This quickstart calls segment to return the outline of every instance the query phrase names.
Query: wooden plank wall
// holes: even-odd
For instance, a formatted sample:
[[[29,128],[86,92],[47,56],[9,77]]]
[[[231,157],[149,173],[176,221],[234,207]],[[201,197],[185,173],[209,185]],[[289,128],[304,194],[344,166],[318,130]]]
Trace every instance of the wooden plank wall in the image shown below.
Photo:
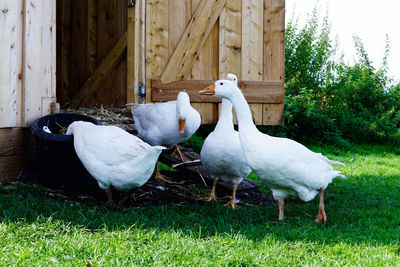
[[[127,1],[121,0],[60,0],[62,8],[58,10],[59,16],[58,23],[59,27],[58,50],[60,54],[58,68],[58,88],[57,95],[62,104],[66,104],[80,89],[94,70],[127,29],[132,33],[128,37],[128,55],[131,65],[127,68],[125,59],[107,79],[99,90],[86,106],[102,104],[108,106],[122,106],[127,102],[137,102],[138,84],[146,82],[146,102],[151,102],[151,79],[162,79],[163,74],[188,25],[200,4],[207,5],[200,0],[146,0],[146,17],[142,17],[142,1],[136,1],[136,6],[127,17]],[[237,74],[240,80],[284,82],[284,0],[227,0],[222,12],[200,50],[196,54],[194,63],[186,80],[215,80],[223,77],[230,72]],[[273,125],[282,124],[283,104],[250,104],[254,119],[257,124]],[[215,123],[218,117],[219,103],[193,103],[194,107],[201,112],[203,123]],[[143,82],[141,63],[144,59],[146,63],[146,76]],[[142,40],[142,23],[146,24],[145,40]],[[142,59],[142,45],[145,41],[146,45],[145,58]],[[134,78],[127,81],[127,72]]]
[[[239,80],[249,80],[280,81],[284,82],[284,34],[285,26],[284,22],[285,0],[246,0],[240,1],[228,0],[226,8],[221,15],[220,22],[220,77],[230,72],[237,74]],[[279,125],[283,123],[283,104],[249,104],[256,124],[271,125]]]
[[[50,107],[55,106],[56,82],[55,74],[56,56],[56,15],[56,0],[0,0],[0,37],[0,119],[0,181],[3,182],[15,179],[22,168],[31,165],[34,153],[34,146],[32,138],[27,127],[37,118],[50,113]]]
[[[146,10],[146,72],[147,102],[151,101],[150,92],[151,80],[171,81],[182,80],[215,80],[223,77],[230,72],[235,73],[240,80],[255,81],[267,81],[271,84],[283,84],[284,78],[284,0],[227,0],[224,8],[217,21],[200,50],[195,53],[195,61],[191,69],[189,77],[185,76],[176,78],[176,64],[169,64],[170,60],[178,62],[181,69],[186,68],[185,61],[179,63],[174,56],[175,49],[182,51],[189,51],[190,55],[183,53],[183,56],[188,58],[193,56],[192,51],[178,46],[181,39],[192,40],[187,28],[194,23],[192,18],[199,6],[203,7],[209,4],[198,0],[171,1],[165,0],[148,0]],[[272,104],[249,103],[256,124],[273,125],[278,125],[282,123],[283,113],[283,103],[276,102]],[[218,118],[219,103],[193,103],[193,106],[202,114],[202,124],[215,123]],[[283,98],[283,85],[281,90]]]
[[[57,69],[57,96],[60,103],[63,106],[67,105],[85,83],[88,78],[116,44],[127,31],[127,9],[128,1],[122,0],[59,0],[57,11],[58,16],[57,23],[57,33],[58,37],[57,42],[58,60]],[[105,81],[94,96],[88,102],[85,106],[92,106],[99,105],[123,107],[126,103],[126,86],[127,82],[126,77],[126,58],[122,61]]]
[[[0,49],[0,92],[1,96],[0,101],[0,127],[20,127],[29,126],[33,120],[49,112],[50,103],[55,102],[55,28],[55,0],[25,0],[11,1],[3,0],[0,2],[2,10],[0,17],[0,32],[1,36]]]

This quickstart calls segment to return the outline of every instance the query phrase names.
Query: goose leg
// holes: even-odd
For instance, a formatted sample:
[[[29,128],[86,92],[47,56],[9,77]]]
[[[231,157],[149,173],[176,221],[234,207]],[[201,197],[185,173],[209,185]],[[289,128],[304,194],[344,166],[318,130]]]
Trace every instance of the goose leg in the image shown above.
[[[105,192],[107,196],[108,202],[107,200],[106,205],[111,205],[113,208],[115,205],[115,204],[113,200],[112,194],[112,190],[111,187],[107,189],[106,188]]]
[[[217,180],[215,178],[213,181],[213,184],[211,192],[209,196],[204,198],[201,198],[201,200],[208,202],[216,202],[217,198],[216,200],[215,190],[216,191]]]
[[[321,223],[326,223],[327,219],[327,217],[324,208],[324,190],[322,187],[320,190],[320,195],[319,210],[317,215],[316,222]]]
[[[279,218],[277,219],[282,220],[284,219],[284,199],[278,199],[279,214]]]
[[[178,155],[182,161],[183,162],[189,161],[190,160],[186,158],[180,150],[178,146],[179,145],[175,145],[174,151],[170,154],[172,155],[174,154],[178,154]]]
[[[239,184],[234,184],[233,187],[232,193],[232,197],[230,201],[223,206],[228,206],[232,208],[233,209],[238,208],[240,207],[236,205],[235,202],[235,198],[236,192],[238,185]]]
[[[128,191],[125,195],[122,200],[121,199],[119,203],[122,204],[123,204],[128,200],[129,200],[135,189],[132,189]]]
[[[165,175],[161,174],[158,166],[158,163],[156,163],[156,169],[155,178],[160,181],[169,183],[171,182]]]

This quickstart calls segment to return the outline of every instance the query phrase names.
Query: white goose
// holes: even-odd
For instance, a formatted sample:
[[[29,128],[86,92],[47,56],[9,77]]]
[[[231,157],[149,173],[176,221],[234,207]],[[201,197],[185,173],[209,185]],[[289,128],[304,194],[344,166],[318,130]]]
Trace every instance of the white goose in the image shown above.
[[[105,190],[109,202],[114,205],[110,186],[122,191],[128,191],[141,186],[147,182],[153,172],[155,165],[160,154],[165,147],[159,146],[151,146],[138,138],[119,128],[114,126],[100,126],[89,122],[77,121],[69,125],[66,135],[74,134],[74,148],[79,158],[87,170],[97,181],[101,189]],[[130,196],[131,190],[125,198],[126,199]]]
[[[251,112],[247,103],[243,95],[238,87],[233,82],[225,80],[219,80],[210,86],[200,91],[200,94],[214,95],[218,97],[227,99],[231,101],[238,117],[240,142],[248,164],[255,174],[271,188],[274,198],[278,200],[279,210],[279,220],[283,220],[284,216],[284,199],[290,196],[296,196],[305,201],[310,201],[320,192],[319,210],[316,220],[318,222],[326,222],[327,219],[324,207],[324,191],[328,185],[336,177],[346,178],[338,171],[334,170],[331,164],[343,164],[343,163],[332,161],[321,155],[313,152],[301,144],[290,139],[274,137],[259,132],[252,120]]]
[[[200,155],[202,164],[214,180],[212,189],[210,195],[202,200],[209,201],[216,201],[215,191],[218,180],[220,179],[227,182],[233,183],[232,199],[224,206],[230,206],[231,208],[235,208],[235,196],[238,185],[251,171],[247,164],[240,144],[238,132],[234,130],[232,111],[232,103],[224,98],[222,101],[220,116],[214,131],[208,135],[204,142]],[[233,74],[228,74],[226,78],[237,84],[237,77]]]
[[[189,95],[184,91],[183,91],[178,94],[176,101],[171,101],[163,103],[147,104],[141,104],[133,106],[131,113],[132,112],[135,128],[137,129],[139,138],[152,145],[160,145],[168,147],[174,146],[182,161],[184,161],[184,157],[176,145],[185,141],[191,137],[198,129],[201,123],[200,113],[191,106]],[[156,178],[162,180],[166,180],[159,172],[157,167]]]

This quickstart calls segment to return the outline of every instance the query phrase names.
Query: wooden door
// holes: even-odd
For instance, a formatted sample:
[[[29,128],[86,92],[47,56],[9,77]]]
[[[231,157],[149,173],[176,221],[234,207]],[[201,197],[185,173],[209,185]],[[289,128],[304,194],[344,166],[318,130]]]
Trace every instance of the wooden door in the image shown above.
[[[145,40],[146,84],[146,102],[165,101],[175,99],[178,92],[184,88],[188,91],[194,106],[201,112],[203,123],[214,123],[218,120],[219,99],[212,97],[198,95],[198,90],[207,86],[217,79],[222,78],[229,72],[235,73],[240,81],[240,86],[251,107],[255,124],[272,125],[282,124],[284,93],[284,0],[202,0],[181,0],[177,1],[167,0],[146,0],[146,16],[143,20],[140,6],[142,1],[137,1],[135,17],[135,62],[136,66],[132,71],[136,79],[132,86],[139,84],[141,74],[140,61],[141,63],[140,47],[143,43],[138,31],[145,20],[146,28]],[[134,98],[135,89],[131,97]]]

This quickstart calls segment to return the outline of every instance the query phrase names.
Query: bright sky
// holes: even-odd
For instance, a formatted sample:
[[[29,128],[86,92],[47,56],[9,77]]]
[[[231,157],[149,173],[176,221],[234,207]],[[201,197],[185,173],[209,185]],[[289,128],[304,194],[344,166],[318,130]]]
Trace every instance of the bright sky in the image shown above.
[[[388,34],[391,45],[390,55],[388,60],[389,64],[389,76],[395,78],[395,81],[400,81],[400,0],[381,0],[379,1],[365,0],[286,0],[286,20],[290,19],[294,11],[295,16],[299,18],[300,25],[303,25],[317,2],[320,6],[321,15],[323,18],[328,7],[328,16],[332,26],[332,39],[338,37],[339,45],[339,51],[343,52],[345,57],[345,61],[351,63],[356,55],[353,39],[353,33],[360,37],[370,58],[373,62],[374,67],[378,69],[381,64],[385,48],[385,35]]]

